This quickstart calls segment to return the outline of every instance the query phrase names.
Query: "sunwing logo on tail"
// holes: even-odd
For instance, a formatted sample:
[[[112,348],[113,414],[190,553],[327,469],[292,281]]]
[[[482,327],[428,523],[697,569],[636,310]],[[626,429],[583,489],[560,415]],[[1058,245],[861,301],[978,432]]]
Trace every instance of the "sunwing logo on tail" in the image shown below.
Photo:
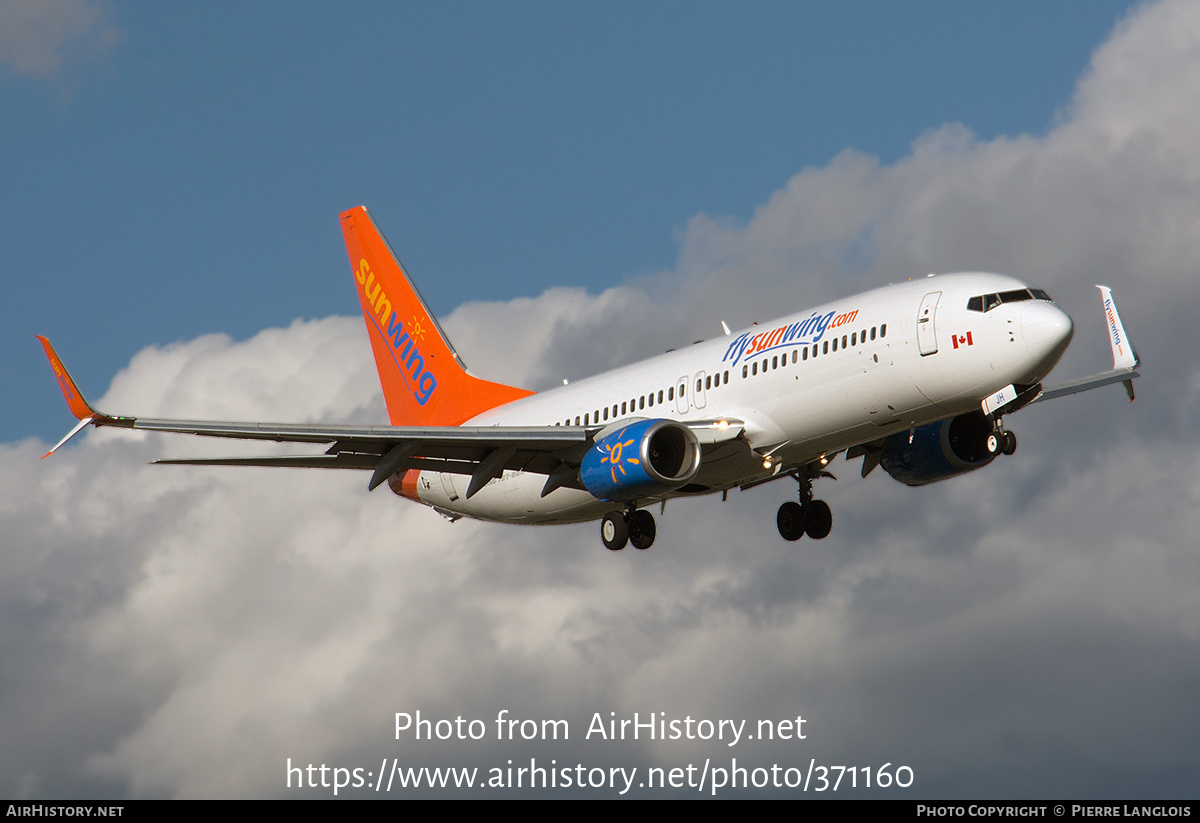
[[[426,321],[415,316],[406,324],[394,309],[381,284],[375,277],[366,259],[361,259],[356,272],[356,278],[363,289],[363,295],[372,308],[372,321],[394,350],[397,365],[409,389],[419,404],[424,406],[437,388],[437,377],[426,367],[417,342],[424,339]]]

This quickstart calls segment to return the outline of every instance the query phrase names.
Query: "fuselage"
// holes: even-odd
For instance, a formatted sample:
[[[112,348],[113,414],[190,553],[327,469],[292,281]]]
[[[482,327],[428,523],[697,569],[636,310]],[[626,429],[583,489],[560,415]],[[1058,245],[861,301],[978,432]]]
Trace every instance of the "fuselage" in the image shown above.
[[[983,272],[923,278],[877,289],[694,345],[488,410],[467,422],[476,426],[582,426],[601,429],[625,420],[659,418],[677,421],[730,420],[743,428],[743,434],[706,451],[698,474],[685,487],[639,501],[638,505],[747,485],[830,454],[902,431],[979,409],[982,399],[1010,384],[1025,386],[1039,383],[1063,355],[1073,333],[1072,320],[1041,291],[1011,277]],[[542,498],[545,475],[508,470],[467,500],[467,476],[424,471],[410,473],[403,493],[449,514],[514,523],[558,523],[594,520],[614,508],[583,490],[561,487]]]

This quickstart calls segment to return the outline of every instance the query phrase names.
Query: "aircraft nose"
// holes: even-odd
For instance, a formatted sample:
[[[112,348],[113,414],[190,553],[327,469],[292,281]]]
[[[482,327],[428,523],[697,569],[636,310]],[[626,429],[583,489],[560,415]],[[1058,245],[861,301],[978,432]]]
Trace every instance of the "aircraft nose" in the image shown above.
[[[1068,314],[1053,303],[1038,301],[1026,303],[1022,308],[1021,319],[1022,336],[1028,351],[1040,361],[1049,360],[1052,365],[1060,358],[1073,336],[1073,322]]]

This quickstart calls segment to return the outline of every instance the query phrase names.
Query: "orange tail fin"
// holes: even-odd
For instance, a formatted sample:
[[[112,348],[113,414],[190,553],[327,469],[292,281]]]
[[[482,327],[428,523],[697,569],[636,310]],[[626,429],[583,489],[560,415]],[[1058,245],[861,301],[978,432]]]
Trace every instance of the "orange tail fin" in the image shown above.
[[[458,425],[487,410],[534,393],[474,377],[465,370],[458,355],[427,307],[365,208],[361,206],[341,213],[342,228],[392,425]]]

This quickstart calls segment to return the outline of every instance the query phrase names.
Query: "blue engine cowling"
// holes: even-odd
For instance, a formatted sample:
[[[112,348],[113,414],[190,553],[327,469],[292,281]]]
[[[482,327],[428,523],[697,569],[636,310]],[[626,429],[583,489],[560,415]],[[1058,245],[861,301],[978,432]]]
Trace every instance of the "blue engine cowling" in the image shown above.
[[[617,429],[594,443],[582,461],[580,473],[584,487],[596,498],[607,501],[627,501],[666,492],[687,484],[695,475],[699,468],[701,453],[698,437],[686,426],[666,419],[639,420]]]
[[[953,418],[917,428],[913,434],[911,444],[907,431],[886,438],[879,464],[895,479],[909,486],[919,486],[956,476],[981,468],[994,460],[997,455],[988,451],[987,440],[993,429],[993,423],[982,412],[976,411]]]

